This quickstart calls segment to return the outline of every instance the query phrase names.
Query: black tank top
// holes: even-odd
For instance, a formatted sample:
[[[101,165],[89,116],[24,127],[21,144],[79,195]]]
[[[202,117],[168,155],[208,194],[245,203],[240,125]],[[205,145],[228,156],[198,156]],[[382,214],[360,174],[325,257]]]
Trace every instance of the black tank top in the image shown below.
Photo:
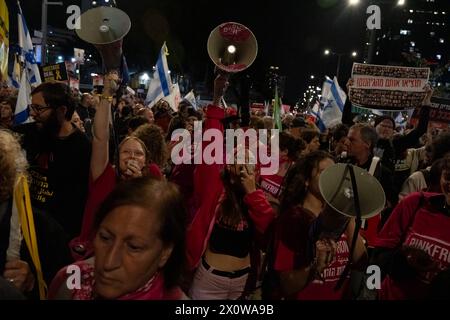
[[[215,224],[209,240],[209,248],[213,253],[228,255],[239,258],[246,258],[250,251],[252,238],[251,236],[251,232],[248,225],[245,221],[242,221],[240,225],[235,227],[231,227],[219,222]]]

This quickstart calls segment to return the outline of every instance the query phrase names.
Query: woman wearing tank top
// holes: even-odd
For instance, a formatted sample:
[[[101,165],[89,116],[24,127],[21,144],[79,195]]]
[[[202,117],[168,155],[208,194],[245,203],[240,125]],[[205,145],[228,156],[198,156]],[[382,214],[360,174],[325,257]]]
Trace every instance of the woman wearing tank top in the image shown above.
[[[272,221],[275,215],[262,190],[258,190],[255,182],[254,169],[248,165],[239,165],[199,164],[194,173],[194,196],[198,208],[192,222],[187,231],[187,247],[188,265],[194,276],[189,292],[190,297],[194,299],[209,300],[213,299],[230,300],[242,298],[251,291],[256,279],[254,270],[258,264],[259,252],[257,248],[256,241]],[[223,130],[223,126],[221,122],[225,113],[223,108],[219,107],[221,97],[227,84],[227,78],[219,75],[215,81],[215,91],[213,104],[208,106],[204,128]],[[252,157],[251,153],[247,151],[245,156]]]

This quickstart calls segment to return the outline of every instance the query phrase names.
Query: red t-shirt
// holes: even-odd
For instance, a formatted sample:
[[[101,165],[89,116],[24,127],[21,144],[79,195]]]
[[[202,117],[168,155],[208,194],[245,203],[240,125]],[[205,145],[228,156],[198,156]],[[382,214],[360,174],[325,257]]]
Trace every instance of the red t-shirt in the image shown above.
[[[275,258],[274,269],[279,272],[289,271],[307,267],[310,263],[308,256],[308,246],[312,244],[309,239],[309,231],[311,224],[315,219],[314,214],[303,208],[297,207],[281,215],[277,222],[275,246]],[[347,238],[344,233],[337,243],[337,248],[335,261],[323,271],[322,275],[323,281],[319,280],[315,280],[311,282],[302,290],[296,294],[294,298],[298,300],[342,300],[348,286],[348,280],[346,280],[340,290],[336,291],[334,289],[349,259],[349,247],[347,243]]]
[[[399,283],[387,276],[382,283],[382,287],[379,293],[379,298],[388,300],[419,299],[423,298],[427,295],[429,284],[438,272],[450,267],[450,216],[446,215],[441,211],[445,202],[445,196],[427,193],[423,193],[423,205],[419,205],[421,197],[421,193],[415,193],[408,197],[398,204],[378,236],[375,243],[377,247],[391,248],[396,248],[401,245],[418,249],[425,251],[437,264],[438,268],[435,272],[431,272],[418,276],[418,278],[407,283]]]
[[[267,194],[269,194],[276,199],[280,199],[283,189],[283,185],[285,177],[277,174],[272,174],[274,175],[260,175],[260,188]],[[291,163],[290,161],[287,161],[280,159],[279,162],[280,167],[283,164],[288,162]],[[267,165],[260,165],[258,169],[259,169],[259,172],[262,168],[266,168],[269,166]]]
[[[278,200],[281,194],[281,190],[284,177],[277,175],[271,175],[269,176],[261,176],[260,185],[261,189],[267,194],[269,194],[275,198]]]

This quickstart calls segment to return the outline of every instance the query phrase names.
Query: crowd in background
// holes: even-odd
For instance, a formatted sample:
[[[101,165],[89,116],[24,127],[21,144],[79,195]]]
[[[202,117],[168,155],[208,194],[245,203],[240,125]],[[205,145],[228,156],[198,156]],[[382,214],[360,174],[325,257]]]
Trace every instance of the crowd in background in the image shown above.
[[[249,124],[242,123],[238,112],[222,107],[220,101],[228,84],[225,76],[219,76],[215,79],[213,101],[207,106],[192,106],[186,99],[180,102],[176,111],[163,98],[149,108],[143,100],[130,94],[117,97],[117,74],[108,74],[102,94],[78,92],[61,83],[45,83],[34,89],[29,110],[33,122],[14,126],[14,113],[17,92],[4,86],[0,94],[0,299],[39,299],[39,286],[45,286],[45,298],[82,300],[105,299],[137,300],[154,299],[296,299],[304,300],[341,299],[411,299],[450,298],[450,133],[446,131],[428,133],[430,99],[434,91],[429,89],[420,111],[419,123],[401,133],[397,132],[395,119],[381,115],[371,123],[348,121],[322,133],[304,114],[284,114],[279,139],[279,171],[272,175],[261,175],[261,165],[173,164],[171,152],[182,140],[172,140],[172,133],[179,128],[193,132],[195,121],[203,122],[203,129],[274,129],[273,116],[262,111],[251,111]],[[368,171],[375,163],[374,175],[383,188],[386,198],[385,208],[355,234],[355,220],[349,218],[338,238],[314,238],[311,234],[327,206],[319,187],[320,174],[338,162],[352,164]],[[20,238],[20,252],[12,253],[15,205],[14,198],[19,174],[25,174],[28,180],[40,261],[38,268],[28,243]],[[382,271],[381,288],[368,290],[360,279],[370,265],[379,265]],[[81,271],[80,286],[69,286],[70,266],[76,266]],[[351,272],[342,275],[350,260]],[[272,151],[270,143],[259,147]],[[246,150],[247,159],[256,156]]]

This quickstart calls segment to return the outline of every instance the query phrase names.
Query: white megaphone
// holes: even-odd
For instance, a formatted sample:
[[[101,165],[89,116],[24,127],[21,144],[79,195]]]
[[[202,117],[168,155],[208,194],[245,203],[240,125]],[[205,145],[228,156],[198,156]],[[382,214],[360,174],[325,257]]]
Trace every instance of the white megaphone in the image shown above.
[[[228,73],[236,73],[244,70],[251,66],[256,58],[258,50],[258,46],[256,38],[250,29],[243,25],[235,22],[227,22],[216,27],[211,33],[208,39],[207,46],[208,54],[210,58],[218,68]]]
[[[321,173],[319,181],[319,188],[322,196],[326,203],[326,206],[319,216],[315,234],[315,238],[330,238],[336,240],[340,238],[345,229],[350,218],[357,218],[358,210],[360,214],[360,218],[367,219],[375,216],[381,212],[385,205],[386,199],[384,191],[379,181],[365,170],[361,168],[348,164],[344,164],[338,163],[328,168]],[[351,172],[350,167],[354,174],[354,182],[352,182]]]
[[[107,72],[113,70],[119,70],[122,64],[122,46],[123,38],[127,35],[131,28],[131,22],[129,17],[126,13],[119,9],[114,7],[102,7],[104,6],[91,9],[82,14],[80,18],[81,28],[76,30],[77,35],[84,41],[93,44],[101,54],[104,66]]]

